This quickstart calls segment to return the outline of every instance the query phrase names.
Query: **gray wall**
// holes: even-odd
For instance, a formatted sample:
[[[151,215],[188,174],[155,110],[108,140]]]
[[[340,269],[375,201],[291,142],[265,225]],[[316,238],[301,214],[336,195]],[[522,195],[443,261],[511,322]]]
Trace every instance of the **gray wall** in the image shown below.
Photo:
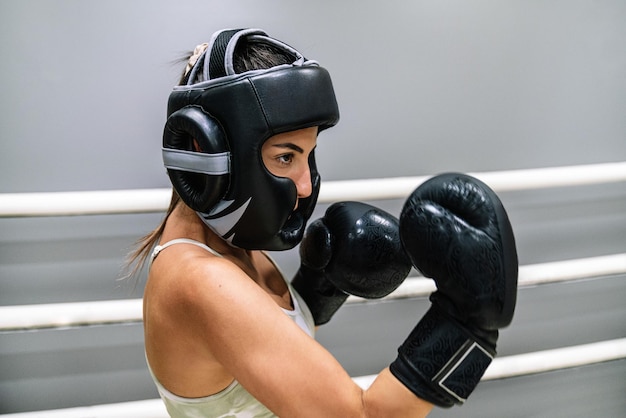
[[[333,179],[428,174],[444,170],[476,171],[563,165],[623,160],[626,105],[625,67],[626,3],[622,1],[340,1],[137,1],[1,0],[0,5],[0,44],[2,84],[1,135],[4,144],[0,159],[3,172],[0,191],[11,192],[167,187],[160,160],[159,144],[168,94],[181,68],[170,63],[185,51],[206,40],[216,28],[257,26],[301,49],[331,70],[341,108],[342,122],[320,140],[319,165],[325,179]]]
[[[320,137],[317,164],[325,180],[422,175],[445,171],[484,171],[626,161],[626,3],[622,1],[328,1],[140,1],[0,0],[0,141],[0,192],[70,191],[169,187],[159,150],[167,96],[181,69],[172,62],[221,27],[259,27],[298,48],[331,70],[342,114],[341,124]],[[158,224],[162,214],[0,220],[0,305],[141,297],[142,279],[137,283],[116,281],[124,256],[135,240]],[[143,363],[141,325],[133,325],[0,334],[0,413],[125,401],[157,396]],[[526,264],[624,252],[626,240],[626,189],[623,184],[502,194],[516,231],[521,264]],[[503,333],[500,354],[506,355],[626,336],[625,276],[599,281],[523,289],[514,325]],[[624,360],[606,365],[483,385],[468,409],[435,414],[486,416],[558,416],[548,399],[568,405],[561,416],[576,416],[572,411],[612,417],[624,412]],[[393,358],[393,351],[428,304],[425,299],[347,308],[318,337],[353,375],[376,372]],[[275,255],[289,275],[298,267],[295,251]],[[397,214],[401,201],[375,202]],[[590,384],[603,389],[586,396]],[[533,404],[532,414],[516,413]],[[546,389],[562,385],[547,397]]]

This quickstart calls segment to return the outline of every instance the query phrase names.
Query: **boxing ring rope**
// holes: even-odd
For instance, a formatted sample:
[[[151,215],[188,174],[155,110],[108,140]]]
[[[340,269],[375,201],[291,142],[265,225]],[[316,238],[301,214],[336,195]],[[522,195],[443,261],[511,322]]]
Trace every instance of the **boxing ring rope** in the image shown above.
[[[95,215],[164,212],[169,202],[171,189],[36,193],[0,193],[0,218]],[[0,333],[6,333],[70,327],[140,323],[142,319],[142,299],[8,306],[0,306]],[[482,379],[491,380],[545,372],[615,360],[626,359],[626,337],[599,342],[495,358]],[[485,182],[497,192],[578,186],[626,181],[626,162],[479,173],[468,173]],[[626,274],[626,253],[520,266],[519,285],[525,287]],[[416,187],[431,176],[329,181],[322,184],[319,202],[329,203],[341,200],[376,200],[404,198]],[[54,417],[74,418],[81,417],[168,417],[160,399],[150,400],[84,407],[1,415],[1,417],[29,418]],[[399,288],[385,299],[424,297],[435,290],[434,281],[421,277],[409,277]],[[376,376],[353,377],[356,383],[366,389]],[[369,303],[367,300],[351,296],[347,303]]]
[[[486,381],[552,371],[626,358],[626,338],[617,339],[568,347],[495,358],[486,371],[481,381]],[[4,418],[124,418],[128,417],[139,418],[169,418],[161,399],[156,399],[146,400],[52,410],[6,414],[0,414]],[[363,389],[367,389],[375,379],[375,375],[354,377],[353,381]]]
[[[142,322],[142,299],[133,299],[44,304],[5,306],[0,306],[0,332],[73,327],[95,325],[130,323]],[[520,266],[519,271],[519,287],[525,287],[553,283],[626,274],[626,253],[612,255]],[[420,297],[426,297],[436,289],[433,280],[421,277],[410,277],[384,300]],[[371,301],[350,295],[347,303],[366,303]]]
[[[91,215],[104,214],[121,214],[162,212],[168,207],[172,189],[150,189],[68,192],[22,193],[8,193],[0,194],[0,218]],[[497,192],[576,186],[626,181],[626,161],[609,163],[477,173],[468,173],[483,181]],[[322,182],[319,198],[319,203],[330,203],[342,200],[378,200],[404,198],[430,176],[419,176],[415,177],[398,177],[375,179],[366,179]]]

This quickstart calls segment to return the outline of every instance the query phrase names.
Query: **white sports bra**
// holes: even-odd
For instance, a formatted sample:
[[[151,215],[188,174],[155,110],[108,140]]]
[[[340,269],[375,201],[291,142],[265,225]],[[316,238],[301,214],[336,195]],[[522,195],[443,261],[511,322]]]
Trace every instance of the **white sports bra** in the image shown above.
[[[276,416],[257,400],[236,381],[232,382],[228,387],[216,394],[200,398],[186,398],[178,396],[169,391],[161,385],[154,375],[147,360],[146,360],[150,373],[169,414],[173,418],[217,417],[222,418],[255,418],[274,417]],[[265,254],[279,272],[288,287],[294,308],[293,310],[282,309],[284,313],[294,320],[298,326],[311,336],[314,336],[314,320],[308,308],[300,296],[285,279],[282,272],[269,255]],[[201,242],[189,239],[182,238],[169,241],[162,245],[155,247],[151,255],[150,264],[163,249],[175,244],[184,243],[198,246],[219,257],[223,256]]]

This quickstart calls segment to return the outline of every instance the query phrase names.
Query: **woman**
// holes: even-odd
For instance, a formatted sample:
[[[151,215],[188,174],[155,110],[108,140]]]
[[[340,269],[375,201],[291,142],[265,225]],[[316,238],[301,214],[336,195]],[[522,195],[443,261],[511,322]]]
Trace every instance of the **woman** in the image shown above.
[[[336,124],[339,116],[329,74],[315,62],[306,60],[298,51],[258,30],[220,30],[208,43],[195,48],[181,81],[170,96],[163,146],[163,158],[174,187],[172,201],[162,224],[142,241],[133,260],[150,260],[149,276],[144,295],[145,350],[149,368],[171,417],[230,416],[255,417],[425,417],[439,398],[429,398],[406,365],[414,360],[407,354],[394,370],[384,369],[367,391],[357,386],[333,356],[313,339],[314,323],[325,322],[347,296],[340,282],[331,310],[322,312],[327,318],[320,322],[320,309],[314,306],[325,266],[298,275],[298,287],[306,297],[306,304],[263,250],[291,249],[303,239],[304,227],[313,210],[320,187],[314,156],[318,133]],[[338,224],[355,221],[345,215]],[[399,273],[403,280],[411,265]],[[315,280],[318,287],[306,289]]]

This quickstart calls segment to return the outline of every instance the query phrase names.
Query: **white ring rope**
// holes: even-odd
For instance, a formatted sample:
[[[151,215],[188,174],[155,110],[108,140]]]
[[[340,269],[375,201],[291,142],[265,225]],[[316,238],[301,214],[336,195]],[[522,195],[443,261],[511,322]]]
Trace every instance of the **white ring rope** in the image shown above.
[[[142,299],[119,300],[7,306],[0,306],[0,332],[94,325],[142,322]],[[519,273],[519,286],[527,286],[622,274],[626,274],[626,253],[612,255],[520,266]],[[435,290],[434,281],[424,278],[409,278],[399,288],[385,299],[393,299],[426,296]],[[360,303],[368,300],[350,296],[347,303]]]
[[[479,179],[487,184],[497,192],[503,192],[534,189],[577,186],[626,181],[626,162],[598,164],[503,171],[478,173],[466,173]],[[322,184],[319,200],[328,203],[343,200],[379,200],[401,198],[405,198],[420,184],[432,176],[421,177],[401,177],[377,179],[366,179],[328,182]]]
[[[485,381],[515,377],[564,369],[622,359],[626,358],[626,338],[618,339],[540,351],[502,357],[496,357],[490,365],[481,380]],[[376,376],[371,375],[352,378],[358,385],[365,389],[372,383]]]
[[[171,189],[137,189],[131,190],[65,192],[26,193],[10,193],[0,194],[0,217],[31,217],[163,212],[168,207],[171,193]],[[485,182],[497,192],[575,186],[626,181],[626,162],[597,164],[477,173],[468,173]],[[431,176],[419,176],[322,182],[319,198],[319,203],[330,203],[341,200],[376,200],[404,198]]]
[[[482,381],[493,380],[546,372],[622,359],[626,359],[626,338],[622,338],[593,343],[495,358],[483,376]],[[123,418],[129,417],[140,418],[169,418],[163,403],[159,398],[155,399],[81,407],[0,415],[3,418]],[[368,388],[375,379],[375,375],[353,377],[354,382],[364,389]]]

